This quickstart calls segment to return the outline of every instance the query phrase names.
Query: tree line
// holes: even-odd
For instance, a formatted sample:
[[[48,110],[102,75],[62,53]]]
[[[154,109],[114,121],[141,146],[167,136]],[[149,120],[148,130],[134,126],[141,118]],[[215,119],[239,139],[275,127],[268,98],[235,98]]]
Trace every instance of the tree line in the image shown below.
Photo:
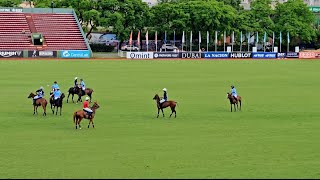
[[[34,0],[28,2],[33,3],[34,7],[42,8],[54,6],[54,8],[73,8],[77,15],[82,26],[88,37],[97,27],[104,27],[110,29],[110,32],[116,34],[119,40],[124,41],[129,39],[130,33],[132,30],[135,38],[139,30],[143,35],[148,31],[149,39],[153,38],[156,31],[159,37],[164,37],[164,33],[167,33],[168,38],[173,38],[173,31],[177,37],[181,37],[183,31],[188,32],[195,32],[202,31],[204,35],[208,30],[212,35],[216,31],[222,32],[226,31],[228,35],[233,31],[237,34],[249,32],[263,34],[265,31],[270,38],[275,31],[276,36],[280,32],[287,34],[289,32],[292,44],[305,43],[312,43],[317,41],[319,33],[318,27],[315,23],[316,19],[315,15],[311,12],[306,4],[301,0],[289,0],[281,4],[277,3],[273,8],[270,0],[254,0],[252,1],[250,10],[245,10],[239,5],[241,0],[159,0],[158,4],[152,7],[141,0]],[[17,6],[17,0],[0,0],[0,6]],[[211,35],[209,39],[215,38]]]

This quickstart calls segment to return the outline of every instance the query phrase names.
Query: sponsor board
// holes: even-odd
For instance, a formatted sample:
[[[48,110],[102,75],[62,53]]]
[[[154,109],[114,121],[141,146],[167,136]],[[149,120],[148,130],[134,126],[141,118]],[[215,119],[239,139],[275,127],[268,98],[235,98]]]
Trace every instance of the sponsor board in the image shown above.
[[[277,53],[277,58],[286,58],[286,53]]]
[[[179,53],[173,53],[159,52],[154,52],[153,55],[154,58],[179,58],[179,56],[180,58]]]
[[[229,55],[230,58],[251,58],[252,57],[252,53],[250,52],[231,52]]]
[[[18,13],[23,12],[23,9],[21,8],[0,8],[0,12],[20,12]]]
[[[256,58],[269,59],[275,59],[277,57],[277,53],[262,52],[254,52],[256,53],[252,53],[252,58]]]
[[[299,53],[297,52],[287,52],[286,54],[286,58],[299,58]]]
[[[39,57],[57,57],[57,51],[39,51],[36,50],[32,51],[28,51],[28,57],[36,58]]]
[[[91,52],[88,50],[62,50],[61,53],[61,58],[90,58]]]
[[[320,54],[319,52],[300,52],[299,54],[299,58],[303,59],[307,59],[318,58]]]
[[[209,59],[216,59],[229,58],[229,53],[227,52],[204,52],[206,53],[202,53],[204,54],[204,58]]]
[[[19,57],[23,57],[23,52],[21,51],[13,51],[7,50],[9,51],[1,50],[0,51],[0,58],[10,58]]]
[[[127,52],[126,54],[126,58],[129,59],[153,59],[154,55],[154,53],[152,52]]]
[[[199,59],[203,56],[200,55],[203,53],[197,52],[182,52],[180,57],[182,58],[193,59]]]

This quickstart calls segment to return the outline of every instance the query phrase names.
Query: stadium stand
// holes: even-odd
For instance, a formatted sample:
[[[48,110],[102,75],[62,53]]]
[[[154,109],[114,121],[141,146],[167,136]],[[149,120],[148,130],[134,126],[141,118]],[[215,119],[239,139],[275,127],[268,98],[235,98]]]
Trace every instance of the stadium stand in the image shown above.
[[[80,30],[76,15],[73,13],[46,13],[38,12],[37,13],[31,12],[0,12],[0,49],[7,50],[86,50],[91,49],[85,38],[84,33]],[[34,45],[32,41],[32,33],[39,33],[43,35],[43,39],[42,45]]]

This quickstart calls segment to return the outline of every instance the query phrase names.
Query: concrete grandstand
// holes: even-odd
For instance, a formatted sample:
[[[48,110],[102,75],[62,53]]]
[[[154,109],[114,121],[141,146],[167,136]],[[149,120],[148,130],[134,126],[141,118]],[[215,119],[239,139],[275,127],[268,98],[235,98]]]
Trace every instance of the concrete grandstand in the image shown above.
[[[81,27],[77,17],[73,9],[67,9],[35,8],[2,8],[0,10],[0,50],[28,50],[30,51],[35,50],[44,51],[48,50],[52,51],[67,50],[87,50],[92,51]]]

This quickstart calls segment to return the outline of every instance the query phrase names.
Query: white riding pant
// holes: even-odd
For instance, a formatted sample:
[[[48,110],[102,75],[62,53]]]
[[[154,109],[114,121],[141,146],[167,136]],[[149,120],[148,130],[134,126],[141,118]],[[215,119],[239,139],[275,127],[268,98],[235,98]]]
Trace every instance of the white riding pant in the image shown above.
[[[92,112],[90,113],[94,112],[89,108],[84,108],[82,109],[88,112]]]
[[[161,103],[165,102],[166,100],[165,99],[161,99],[160,102]]]
[[[233,94],[234,97],[237,98],[237,94]]]
[[[33,99],[35,100],[41,98],[41,96],[40,98],[37,94]]]
[[[85,89],[85,87],[82,87],[83,92]]]

